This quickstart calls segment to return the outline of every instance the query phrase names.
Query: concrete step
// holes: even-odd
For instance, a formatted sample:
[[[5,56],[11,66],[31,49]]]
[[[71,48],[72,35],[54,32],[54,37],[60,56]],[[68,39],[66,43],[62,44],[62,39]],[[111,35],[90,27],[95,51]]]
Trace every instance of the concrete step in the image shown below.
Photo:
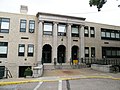
[[[75,69],[86,68],[87,66],[87,65],[82,63],[79,65],[75,65],[65,64],[61,64],[63,65],[58,64],[55,66],[52,64],[45,64],[44,67],[45,70],[60,69]]]

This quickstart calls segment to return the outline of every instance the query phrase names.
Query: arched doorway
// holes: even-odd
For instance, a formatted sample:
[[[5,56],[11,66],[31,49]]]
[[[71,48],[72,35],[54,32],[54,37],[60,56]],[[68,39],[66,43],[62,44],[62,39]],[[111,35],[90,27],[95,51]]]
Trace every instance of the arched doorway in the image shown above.
[[[57,58],[58,62],[59,63],[65,63],[65,57],[66,47],[63,45],[59,45],[57,49],[57,56],[58,60]]]
[[[48,44],[47,44],[43,46],[42,53],[42,62],[45,63],[51,63],[51,61],[52,55],[51,57],[52,53],[52,47]]]
[[[79,49],[78,46],[73,46],[72,49],[72,62],[74,60],[78,60],[79,56],[78,51],[79,53]]]

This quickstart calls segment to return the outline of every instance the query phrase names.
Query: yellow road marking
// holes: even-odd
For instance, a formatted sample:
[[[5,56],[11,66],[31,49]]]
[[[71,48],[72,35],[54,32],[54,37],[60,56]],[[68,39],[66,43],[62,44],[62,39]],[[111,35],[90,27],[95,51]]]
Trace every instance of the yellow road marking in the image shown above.
[[[0,86],[10,85],[21,84],[27,83],[40,82],[53,82],[61,80],[72,80],[85,79],[109,79],[116,80],[120,80],[120,78],[115,78],[111,76],[79,76],[81,77],[77,77],[65,78],[67,77],[55,79],[51,80],[47,79],[49,80],[32,80],[18,81],[4,82],[0,82]]]

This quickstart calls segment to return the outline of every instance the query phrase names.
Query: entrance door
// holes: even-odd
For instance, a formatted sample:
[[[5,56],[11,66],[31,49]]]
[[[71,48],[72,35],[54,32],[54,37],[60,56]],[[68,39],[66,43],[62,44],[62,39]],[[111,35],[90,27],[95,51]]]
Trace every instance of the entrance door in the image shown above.
[[[50,49],[52,49],[50,45],[45,45],[43,46],[42,57],[43,63],[51,63],[51,56],[52,50]]]
[[[31,70],[31,66],[19,66],[19,77],[24,77],[25,68],[26,69],[29,67]]]
[[[72,60],[78,60],[78,46],[73,46],[72,49]]]
[[[64,45],[59,45],[61,46],[58,46],[57,54],[58,62],[59,63],[65,63],[65,53],[66,49]]]

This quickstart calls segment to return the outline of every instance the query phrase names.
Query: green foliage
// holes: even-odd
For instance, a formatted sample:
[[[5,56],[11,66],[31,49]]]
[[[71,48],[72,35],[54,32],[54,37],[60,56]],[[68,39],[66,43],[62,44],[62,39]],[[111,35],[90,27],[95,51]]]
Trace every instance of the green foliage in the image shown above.
[[[97,6],[99,12],[100,10],[107,1],[108,0],[90,0],[89,3],[90,6],[95,5],[93,6]]]
[[[89,3],[92,7],[92,5],[97,6],[98,5],[100,0],[90,0]]]
[[[29,66],[26,70],[25,68],[24,76],[26,77],[27,76],[32,76],[33,73],[31,69],[30,68]]]
[[[110,68],[110,72],[114,73],[118,73],[119,71],[119,66],[111,66]]]

